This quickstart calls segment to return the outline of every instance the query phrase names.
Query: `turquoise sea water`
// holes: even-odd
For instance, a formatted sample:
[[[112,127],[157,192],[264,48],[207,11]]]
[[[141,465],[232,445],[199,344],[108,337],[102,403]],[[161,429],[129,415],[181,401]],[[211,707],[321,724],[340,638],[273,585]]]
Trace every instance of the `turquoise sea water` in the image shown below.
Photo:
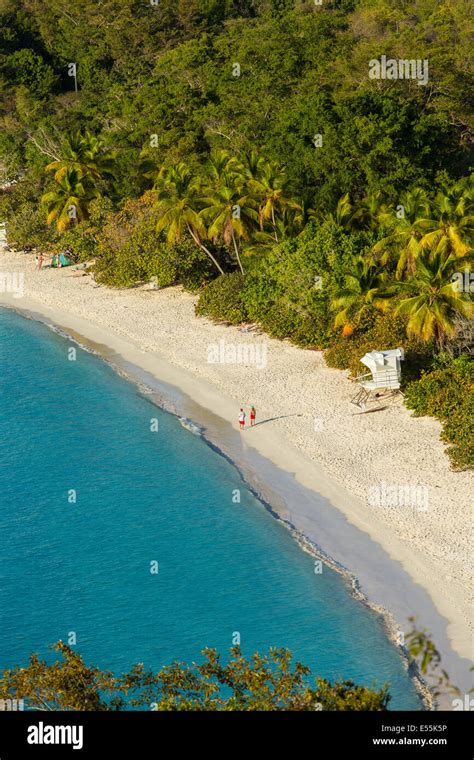
[[[314,560],[300,549],[290,534],[245,487],[236,469],[197,437],[184,430],[175,417],[156,408],[132,386],[98,358],[77,347],[77,361],[68,361],[70,342],[43,325],[0,308],[0,549],[0,668],[25,663],[32,650],[45,654],[47,645],[76,632],[78,649],[87,660],[119,672],[140,661],[155,669],[176,659],[192,662],[206,645],[228,652],[234,632],[239,632],[244,655],[267,650],[269,646],[288,646],[313,672],[332,679],[350,678],[367,685],[390,683],[394,709],[420,709],[421,705],[396,649],[390,644],[376,615],[352,598],[342,576],[324,567],[323,574],[314,573]],[[152,418],[159,419],[159,432],[149,430]],[[241,504],[232,502],[235,489],[241,490]],[[152,561],[158,562],[159,574],[149,572]],[[67,501],[70,490],[76,491],[76,504]]]

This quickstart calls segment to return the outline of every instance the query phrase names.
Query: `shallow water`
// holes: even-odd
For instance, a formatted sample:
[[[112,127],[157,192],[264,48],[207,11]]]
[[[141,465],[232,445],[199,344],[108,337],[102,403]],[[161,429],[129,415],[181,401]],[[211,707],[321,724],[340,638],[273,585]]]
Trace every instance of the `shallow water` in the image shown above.
[[[377,616],[353,597],[343,577],[325,566],[321,574],[315,573],[315,560],[300,549],[290,534],[246,488],[237,470],[208,446],[204,440],[184,429],[177,418],[156,407],[105,363],[39,323],[0,308],[0,371],[1,375],[0,470],[0,668],[25,663],[32,650],[44,654],[48,644],[76,633],[78,650],[91,662],[118,672],[139,661],[155,669],[176,659],[186,662],[199,659],[199,653],[206,645],[227,652],[237,632],[245,655],[274,646],[286,646],[316,674],[333,679],[351,679],[370,686],[389,682],[394,709],[420,709],[421,703],[395,647],[389,641]],[[71,346],[77,350],[76,361],[67,360]],[[152,562],[158,562],[158,574],[150,572]]]

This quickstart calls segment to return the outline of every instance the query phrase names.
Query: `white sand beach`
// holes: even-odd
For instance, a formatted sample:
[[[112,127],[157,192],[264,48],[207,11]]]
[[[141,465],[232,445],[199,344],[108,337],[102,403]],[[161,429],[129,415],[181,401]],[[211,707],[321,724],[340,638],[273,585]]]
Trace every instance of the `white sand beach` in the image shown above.
[[[300,483],[321,493],[354,524],[378,543],[429,594],[440,614],[448,621],[448,634],[454,650],[463,657],[472,658],[472,553],[470,549],[472,518],[472,474],[453,472],[443,444],[439,440],[441,425],[432,418],[414,418],[399,399],[380,411],[363,415],[350,401],[356,390],[346,373],[326,367],[321,353],[298,348],[285,341],[271,340],[263,333],[215,324],[194,315],[195,298],[178,287],[160,291],[144,289],[114,290],[97,286],[90,275],[83,275],[72,268],[36,271],[33,254],[0,253],[0,272],[24,273],[24,291],[21,298],[5,292],[0,293],[0,303],[40,313],[61,326],[110,347],[136,365],[184,391],[201,405],[236,426],[240,404],[245,406],[249,420],[249,406],[255,404],[258,422],[269,421],[242,432],[243,443],[274,462],[279,468],[292,472]],[[390,507],[375,503],[373,494],[391,486],[408,487],[403,491],[412,495],[412,502]],[[207,359],[224,355],[224,345],[227,357],[241,358],[238,347],[247,346],[249,363],[211,363]]]

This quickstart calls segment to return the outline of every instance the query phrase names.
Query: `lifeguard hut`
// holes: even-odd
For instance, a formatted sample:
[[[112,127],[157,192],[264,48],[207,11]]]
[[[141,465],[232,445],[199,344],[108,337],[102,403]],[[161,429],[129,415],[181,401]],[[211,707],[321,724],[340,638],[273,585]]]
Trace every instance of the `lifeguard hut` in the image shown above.
[[[351,401],[365,412],[369,404],[377,403],[383,398],[388,398],[400,393],[401,373],[401,363],[404,359],[404,352],[403,348],[390,350],[368,352],[362,357],[361,361],[371,372],[358,376],[355,381],[360,389]]]

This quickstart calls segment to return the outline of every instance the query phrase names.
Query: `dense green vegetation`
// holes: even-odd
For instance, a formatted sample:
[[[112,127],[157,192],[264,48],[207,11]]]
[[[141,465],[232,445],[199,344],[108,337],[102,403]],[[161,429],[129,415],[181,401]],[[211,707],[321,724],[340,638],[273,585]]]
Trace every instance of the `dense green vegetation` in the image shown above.
[[[431,396],[437,384],[453,386],[469,346],[466,325],[471,318],[474,148],[467,0],[342,0],[198,0],[100,0],[85,0],[77,9],[65,0],[1,0],[0,79],[2,90],[0,152],[0,217],[7,222],[10,245],[68,251],[80,261],[93,261],[96,279],[117,288],[152,282],[159,288],[178,283],[200,294],[197,313],[227,322],[254,321],[271,334],[306,347],[324,349],[328,364],[359,374],[361,354],[374,348],[405,347],[408,404],[419,414],[436,414],[444,423],[443,439],[453,444],[449,452],[455,467],[473,466],[472,447],[460,451],[471,432],[465,405],[445,407]],[[428,61],[430,75],[425,85],[413,78],[374,79],[369,76],[369,61],[382,57]],[[472,398],[472,377],[464,374],[465,398]],[[435,357],[445,351],[444,366]]]
[[[0,699],[24,699],[27,710],[121,710],[133,708],[158,710],[229,711],[283,710],[302,711],[326,710],[335,711],[387,711],[391,698],[388,686],[370,688],[347,681],[332,683],[318,676],[312,684],[310,669],[294,659],[290,650],[272,648],[264,655],[256,653],[248,660],[238,647],[233,647],[224,662],[215,649],[205,649],[203,663],[194,663],[190,666],[176,662],[155,673],[138,664],[119,676],[85,663],[81,655],[60,640],[49,648],[60,655],[48,663],[32,653],[27,667],[17,667],[0,671]],[[415,618],[409,617],[411,627],[406,635],[404,645],[411,672],[427,679],[434,697],[451,694],[461,696],[459,690],[442,667],[441,656],[429,632],[418,626]]]
[[[283,710],[302,711],[326,710],[337,711],[386,711],[391,698],[386,687],[377,690],[357,685],[350,681],[332,683],[318,676],[312,686],[309,679],[310,670],[299,662],[293,662],[292,654],[287,649],[271,649],[267,655],[254,654],[250,659],[245,658],[238,647],[233,647],[225,663],[214,649],[203,650],[204,662],[190,666],[176,662],[154,673],[138,663],[127,673],[118,676],[93,666],[86,665],[80,655],[61,641],[51,648],[61,656],[50,664],[33,654],[27,667],[5,670],[0,675],[0,698],[24,698],[27,709],[52,710],[120,710],[134,708],[161,711],[254,711],[258,710],[273,711]]]
[[[432,415],[445,423],[441,436],[442,440],[452,444],[449,451],[452,461],[460,468],[469,466],[474,460],[474,395],[472,391],[474,384],[474,364],[465,354],[453,360],[442,353],[435,358],[431,371],[423,373],[419,381],[410,383],[406,389],[406,405],[418,415]]]

